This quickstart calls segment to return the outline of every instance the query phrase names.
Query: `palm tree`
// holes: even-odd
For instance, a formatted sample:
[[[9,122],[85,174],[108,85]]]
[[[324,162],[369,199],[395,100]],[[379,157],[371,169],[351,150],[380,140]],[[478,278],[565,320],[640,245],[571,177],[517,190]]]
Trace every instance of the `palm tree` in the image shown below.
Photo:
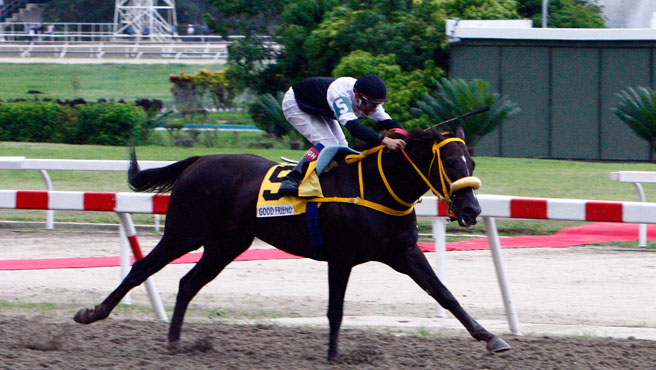
[[[249,113],[255,124],[259,128],[276,137],[281,137],[294,130],[293,129],[284,116],[281,105],[282,103],[283,94],[279,93],[275,96],[269,93],[266,93],[261,95],[257,95],[254,100],[249,106]]]
[[[639,136],[644,139],[649,143],[651,150],[656,150],[656,92],[649,88],[641,87],[634,88],[629,88],[621,91],[617,94],[619,101],[616,108],[610,109]]]
[[[444,124],[448,130],[455,131],[458,125],[462,125],[466,136],[468,145],[472,151],[479,140],[497,127],[507,118],[521,111],[517,104],[509,100],[506,96],[500,98],[498,93],[490,93],[488,83],[478,79],[467,81],[460,79],[451,79],[443,78],[437,81],[435,89],[429,94],[424,94],[421,100],[416,102],[416,108],[411,108],[411,112],[416,116],[425,115],[435,124],[464,114],[481,108],[490,107],[488,111]]]

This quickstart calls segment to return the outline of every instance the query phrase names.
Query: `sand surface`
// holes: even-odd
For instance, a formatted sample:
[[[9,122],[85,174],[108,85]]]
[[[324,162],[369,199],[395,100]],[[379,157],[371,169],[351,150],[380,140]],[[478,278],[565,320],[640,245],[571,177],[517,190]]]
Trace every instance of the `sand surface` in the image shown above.
[[[656,252],[606,247],[572,247],[563,249],[544,248],[508,249],[503,251],[504,262],[523,337],[511,336],[490,251],[448,252],[446,260],[446,284],[463,306],[488,329],[504,337],[514,348],[512,355],[491,357],[485,353],[484,345],[471,340],[452,316],[436,318],[436,303],[408,278],[379,263],[369,263],[354,268],[346,295],[344,328],[375,329],[362,332],[357,330],[340,347],[345,355],[342,368],[354,361],[358,367],[396,368],[441,366],[465,369],[458,360],[469,359],[469,353],[483,362],[472,367],[509,368],[530,368],[538,363],[522,362],[539,348],[551,346],[555,357],[543,354],[535,357],[542,362],[566,360],[566,348],[581,346],[582,367],[613,368],[613,358],[635,361],[638,368],[654,368],[656,348]],[[0,301],[8,302],[0,313],[6,335],[13,329],[30,332],[28,326],[50,338],[63,333],[74,332],[50,343],[55,349],[43,352],[45,358],[58,353],[64,356],[84,338],[103,328],[109,338],[100,333],[93,340],[120,349],[144,336],[167,358],[195,353],[201,357],[221,351],[227,340],[221,333],[226,330],[247,335],[271,337],[280,351],[290,351],[285,342],[291,337],[303,353],[314,353],[309,360],[278,354],[291,363],[258,363],[259,354],[241,363],[245,367],[275,367],[297,365],[292,368],[322,367],[326,344],[327,270],[325,263],[304,259],[233,262],[193,300],[182,335],[189,353],[173,355],[165,350],[166,324],[154,319],[150,310],[121,307],[106,321],[88,326],[76,324],[71,319],[77,309],[98,304],[120,281],[119,267],[47,270],[0,271]],[[120,245],[118,233],[104,232],[0,230],[0,259],[118,256]],[[170,307],[174,304],[178,281],[193,265],[177,264],[167,266],[152,278],[165,306]],[[449,354],[415,358],[411,351],[403,355],[405,346],[424,346],[445,346]],[[137,287],[130,295],[131,303],[137,307],[150,307],[144,287]],[[637,345],[651,355],[634,358],[630,350],[623,354],[601,349]],[[158,235],[141,233],[139,237],[145,253],[160,239]],[[35,346],[28,340],[12,336],[14,341],[5,345],[20,348]],[[117,367],[141,367],[130,358]],[[66,368],[92,366],[87,362],[70,362]],[[125,334],[128,338],[112,340],[114,329]],[[397,361],[407,355],[413,360],[406,366]],[[13,364],[0,351],[0,364]],[[271,248],[257,240],[251,248]],[[400,348],[386,348],[390,339],[386,335]],[[398,356],[389,356],[388,351],[400,351]],[[55,303],[55,308],[44,307],[43,303]],[[453,350],[467,355],[452,357]],[[428,254],[429,261],[435,260],[433,252]],[[145,361],[143,368],[150,368],[151,362]],[[565,334],[577,338],[560,338]]]

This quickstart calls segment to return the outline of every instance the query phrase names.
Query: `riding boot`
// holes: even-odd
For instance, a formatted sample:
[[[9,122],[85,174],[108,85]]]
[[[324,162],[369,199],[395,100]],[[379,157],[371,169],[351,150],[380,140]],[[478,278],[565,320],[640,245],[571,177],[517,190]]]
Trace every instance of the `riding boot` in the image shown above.
[[[283,180],[279,189],[278,193],[283,196],[298,196],[298,190],[299,186],[306,174],[309,163],[315,161],[318,157],[319,152],[323,149],[323,145],[319,143],[307,151],[305,154],[294,168]]]

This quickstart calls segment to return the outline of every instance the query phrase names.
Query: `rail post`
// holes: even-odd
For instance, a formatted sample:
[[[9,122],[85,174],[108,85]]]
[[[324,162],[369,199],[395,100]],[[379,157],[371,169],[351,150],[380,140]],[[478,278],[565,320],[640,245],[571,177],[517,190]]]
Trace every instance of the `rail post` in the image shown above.
[[[120,246],[120,282],[126,277],[130,270],[130,247],[129,243],[123,222],[119,222]],[[122,303],[128,305],[132,303],[131,297],[131,293],[129,291],[122,300]]]
[[[519,322],[505,272],[500,242],[494,217],[484,216],[483,218],[488,239],[490,250],[492,254],[498,281],[502,295],[503,300],[510,329],[512,334],[518,335],[522,335],[519,326]]]
[[[136,231],[130,214],[119,212],[118,214],[121,225],[129,242],[131,248],[136,261],[137,260],[142,259],[143,255],[136,236]],[[164,309],[161,299],[153,282],[152,278],[148,278],[145,283],[148,296],[155,313],[155,317],[168,322],[168,318]]]
[[[46,229],[50,230],[54,230],[54,211],[52,210],[46,210]],[[50,191],[54,190],[52,182],[47,171],[45,170],[39,170],[40,173],[45,183],[46,187],[47,190]]]
[[[446,219],[442,217],[432,219],[432,232],[433,234],[435,251],[436,255],[435,260],[436,266],[435,270],[438,277],[443,284],[446,285],[445,269],[446,251]],[[440,318],[446,318],[446,311],[438,302],[437,305],[436,316]]]

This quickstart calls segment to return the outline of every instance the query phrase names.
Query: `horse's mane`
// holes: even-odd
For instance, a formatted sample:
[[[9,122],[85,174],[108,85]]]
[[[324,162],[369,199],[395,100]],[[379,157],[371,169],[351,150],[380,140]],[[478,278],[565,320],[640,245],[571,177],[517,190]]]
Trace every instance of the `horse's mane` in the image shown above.
[[[407,138],[413,140],[421,142],[431,141],[435,140],[434,134],[430,130],[418,129],[412,129],[408,130],[408,134]],[[455,135],[450,132],[440,132],[445,138],[454,137]],[[402,134],[397,133],[393,133],[389,135],[392,138],[405,138]]]

